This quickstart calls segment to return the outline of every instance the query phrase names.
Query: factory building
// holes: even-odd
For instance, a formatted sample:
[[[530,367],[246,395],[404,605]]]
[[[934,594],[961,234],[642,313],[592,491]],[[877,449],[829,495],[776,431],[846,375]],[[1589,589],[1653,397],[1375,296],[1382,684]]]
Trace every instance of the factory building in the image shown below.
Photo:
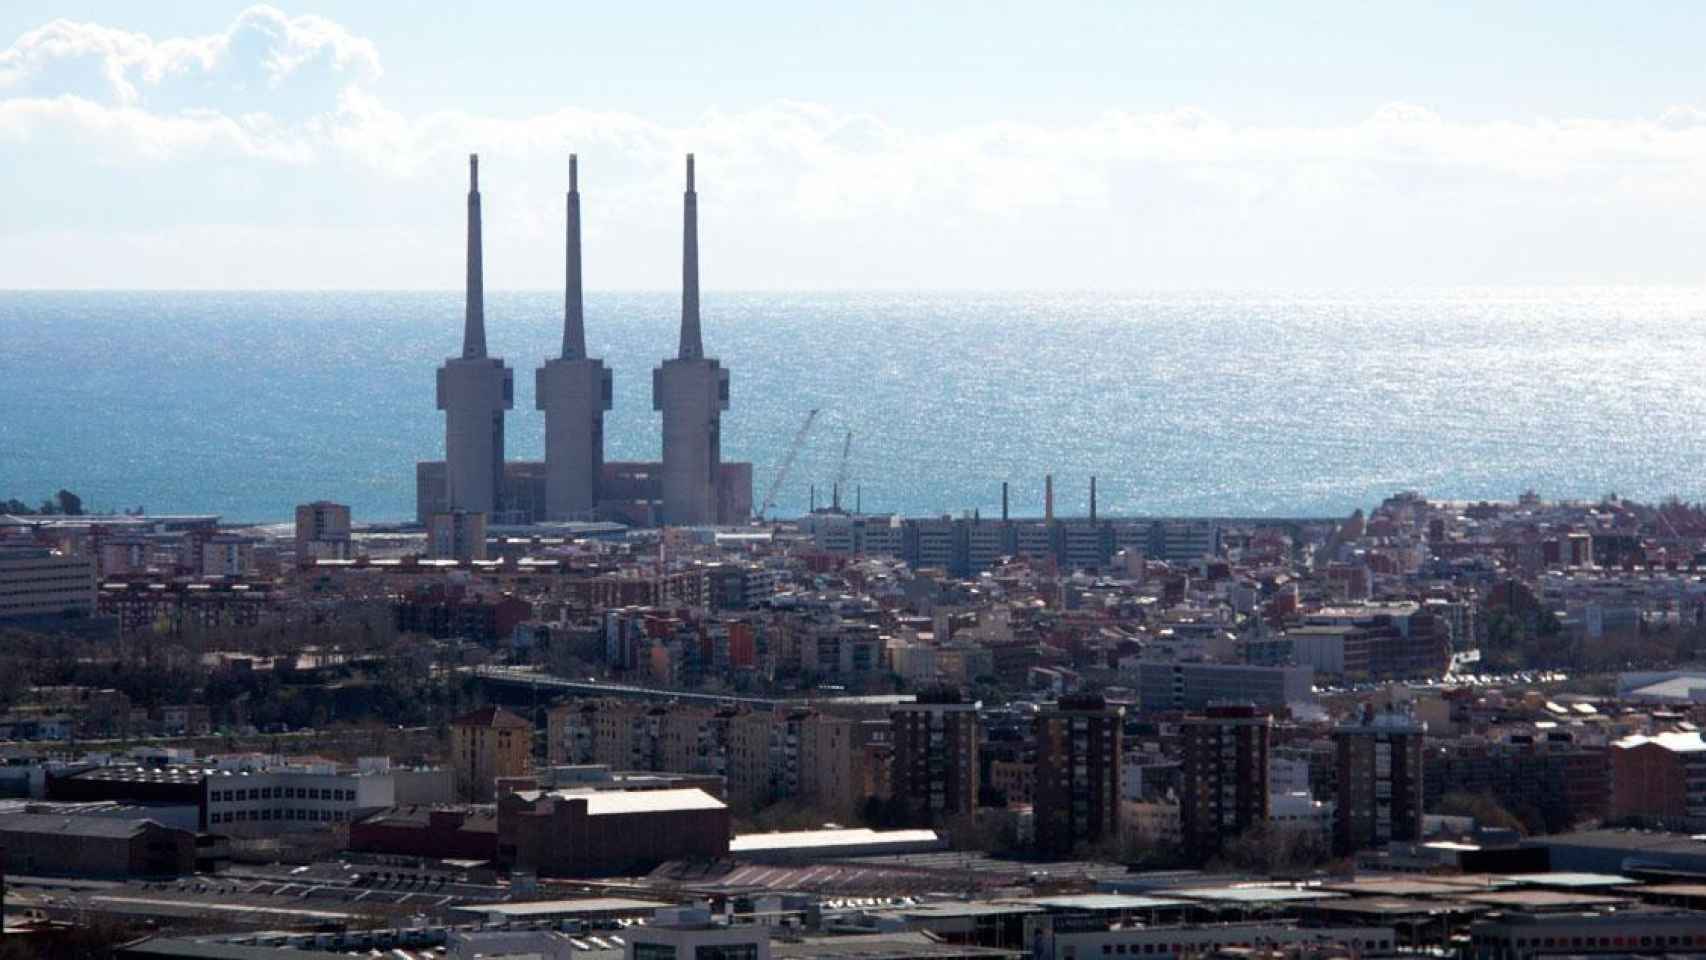
[[[513,407],[513,375],[501,359],[488,357],[484,319],[483,272],[481,241],[481,201],[478,183],[478,158],[470,155],[470,186],[468,194],[464,346],[460,357],[449,358],[437,371],[437,406],[446,416],[444,509],[489,514],[496,510],[504,469],[504,411]]]
[[[613,408],[613,377],[601,360],[588,357],[585,336],[581,260],[580,200],[577,156],[570,155],[570,187],[567,198],[566,269],[562,354],[538,369],[536,379],[536,406],[545,413],[544,513],[549,520],[593,519],[596,510],[604,455],[603,446],[604,412]]]
[[[560,355],[546,362],[536,373],[536,405],[545,415],[545,461],[504,461],[504,411],[513,407],[513,376],[500,360],[486,356],[480,251],[480,204],[476,180],[469,194],[468,301],[463,353],[439,369],[438,400],[446,415],[446,460],[416,463],[416,522],[426,527],[442,513],[484,514],[495,525],[603,519],[635,526],[745,524],[752,512],[752,464],[722,462],[720,420],[729,403],[729,375],[716,359],[704,357],[699,311],[696,196],[690,155],[685,193],[682,314],[677,355],[654,370],[653,407],[662,414],[663,456],[660,462],[604,462],[604,413],[612,408],[613,381],[602,361],[586,356],[577,158],[571,156],[566,238],[564,332]]]
[[[697,199],[694,180],[694,158],[687,156],[684,209],[682,309],[678,353],[653,371],[653,406],[662,416],[662,521],[670,525],[703,525],[723,522],[720,490],[720,413],[729,407],[729,376],[716,359],[705,357],[700,325],[697,232]]]

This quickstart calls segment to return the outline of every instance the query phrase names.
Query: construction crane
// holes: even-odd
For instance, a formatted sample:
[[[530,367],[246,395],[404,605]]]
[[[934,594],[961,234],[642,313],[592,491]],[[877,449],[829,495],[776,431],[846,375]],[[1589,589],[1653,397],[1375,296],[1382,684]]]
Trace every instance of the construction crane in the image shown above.
[[[818,415],[819,410],[814,408],[810,411],[795,435],[768,492],[760,506],[755,519],[760,522],[764,521],[774,507],[776,498],[784,483],[813,423]]]
[[[833,488],[833,508],[839,512],[841,508],[841,498],[846,489],[848,480],[851,442],[854,436],[850,428],[846,433],[839,469]]]

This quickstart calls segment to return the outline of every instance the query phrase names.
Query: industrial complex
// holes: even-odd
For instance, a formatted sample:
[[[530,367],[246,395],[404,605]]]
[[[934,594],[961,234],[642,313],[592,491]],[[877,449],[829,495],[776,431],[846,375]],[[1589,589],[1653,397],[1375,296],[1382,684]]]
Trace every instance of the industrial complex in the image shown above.
[[[468,199],[466,303],[462,352],[437,370],[437,407],[445,413],[445,460],[417,463],[416,520],[428,528],[436,551],[453,557],[484,538],[486,524],[610,520],[634,526],[739,524],[748,521],[752,507],[752,469],[750,463],[725,463],[721,455],[721,413],[729,406],[729,371],[704,350],[699,309],[697,210],[693,156],[687,156],[684,200],[682,309],[678,350],[653,371],[653,402],[662,422],[662,454],[660,462],[605,462],[604,457],[604,413],[612,407],[612,376],[601,360],[587,356],[583,302],[578,159],[571,154],[566,233],[564,322],[561,352],[537,370],[537,406],[546,416],[544,462],[514,462],[504,459],[505,412],[513,407],[513,371],[499,358],[488,356],[484,314],[481,205],[477,157],[471,156]]]

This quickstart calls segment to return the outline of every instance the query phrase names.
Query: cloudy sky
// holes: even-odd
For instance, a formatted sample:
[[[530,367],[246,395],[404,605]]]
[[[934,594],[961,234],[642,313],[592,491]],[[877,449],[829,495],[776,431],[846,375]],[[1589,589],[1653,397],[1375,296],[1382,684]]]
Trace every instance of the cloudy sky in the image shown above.
[[[481,153],[491,288],[549,288],[560,284],[562,195],[569,151],[582,155],[588,284],[611,289],[671,289],[678,278],[681,153],[699,155],[705,283],[712,289],[1199,289],[1496,284],[1706,283],[1706,7],[1692,3],[1311,4],[972,3],[429,4],[289,0],[312,6],[18,0],[0,8],[0,149],[10,176],[0,228],[0,288],[442,288],[458,284],[466,153]]]

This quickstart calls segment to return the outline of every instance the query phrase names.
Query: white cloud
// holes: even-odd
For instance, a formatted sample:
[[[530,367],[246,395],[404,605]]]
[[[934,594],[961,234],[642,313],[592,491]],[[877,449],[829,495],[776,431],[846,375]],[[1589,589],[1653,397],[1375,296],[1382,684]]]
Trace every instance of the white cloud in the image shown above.
[[[454,111],[407,114],[385,103],[378,49],[335,22],[257,5],[216,34],[158,39],[102,25],[57,20],[25,34],[0,55],[0,142],[25,146],[19,166],[93,157],[104,169],[175,167],[234,183],[214,202],[177,204],[160,210],[179,250],[206,224],[251,245],[275,209],[245,204],[244,197],[272,192],[279,170],[335,169],[365,178],[368,202],[389,208],[347,228],[353,250],[383,224],[437,230],[457,204],[422,206],[422,185],[454,191],[464,153],[487,154],[491,221],[513,232],[528,277],[548,277],[557,212],[539,199],[561,193],[564,155],[572,149],[604,160],[586,170],[601,205],[588,230],[608,230],[611,250],[639,244],[642,229],[598,218],[608,211],[660,219],[675,202],[682,152],[701,154],[708,215],[724,213],[745,244],[730,256],[734,284],[828,286],[850,277],[974,282],[990,275],[1018,285],[1119,284],[1130,261],[1158,264],[1163,275],[1292,277],[1340,259],[1379,266],[1377,245],[1410,243],[1393,254],[1459,270],[1456,278],[1494,276],[1517,242],[1559,259],[1557,273],[1574,275],[1595,251],[1631,270],[1640,235],[1706,220],[1706,109],[1675,105],[1646,118],[1563,118],[1462,122],[1414,103],[1375,104],[1362,122],[1324,126],[1235,125],[1194,107],[1145,114],[1115,109],[1084,123],[990,123],[917,130],[823,104],[780,101],[668,125],[630,114],[574,107],[521,118]],[[326,178],[303,186],[310,217],[323,182],[326,210],[348,217],[349,198]],[[1551,247],[1565,228],[1583,253]],[[336,249],[333,226],[316,242]]]
[[[69,94],[123,106],[136,105],[176,80],[211,80],[252,92],[257,78],[262,88],[277,88],[312,65],[354,80],[378,78],[382,73],[377,50],[369,40],[355,36],[336,23],[317,16],[290,16],[263,4],[245,9],[222,33],[155,40],[147,35],[96,24],[59,19],[24,34],[0,55],[0,91],[53,96]]]

